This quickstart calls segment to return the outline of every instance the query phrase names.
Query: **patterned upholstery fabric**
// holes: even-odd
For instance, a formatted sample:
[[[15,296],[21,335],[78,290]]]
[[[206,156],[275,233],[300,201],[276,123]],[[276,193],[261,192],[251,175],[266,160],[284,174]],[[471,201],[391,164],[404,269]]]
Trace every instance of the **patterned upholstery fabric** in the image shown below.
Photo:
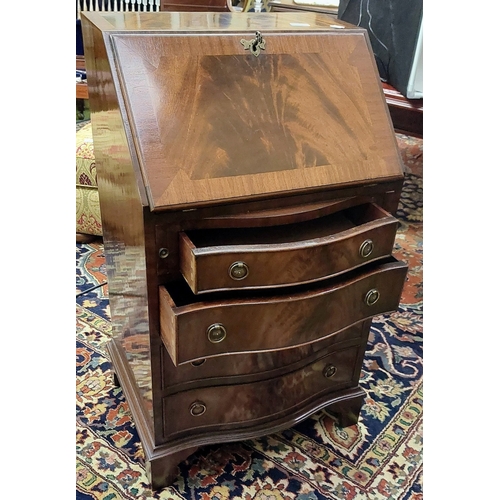
[[[91,123],[89,122],[76,132],[76,232],[79,233],[102,236],[102,228],[98,194],[97,187],[97,179],[94,154]]]
[[[423,177],[423,139],[421,138],[405,135],[400,133],[396,133],[396,138],[401,156],[405,169],[405,173],[411,173],[420,177]]]

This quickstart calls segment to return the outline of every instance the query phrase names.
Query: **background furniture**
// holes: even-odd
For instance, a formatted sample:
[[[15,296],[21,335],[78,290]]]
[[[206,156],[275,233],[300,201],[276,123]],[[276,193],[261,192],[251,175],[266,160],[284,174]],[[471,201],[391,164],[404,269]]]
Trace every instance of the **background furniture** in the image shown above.
[[[418,137],[423,137],[423,99],[409,99],[389,83],[383,83],[382,85],[394,127],[396,131],[405,134],[409,134]],[[300,5],[295,3],[294,0],[269,0],[269,6],[272,12],[315,12],[327,14],[337,17],[339,12],[339,7],[331,7],[308,5]],[[352,14],[348,21],[352,23],[356,21],[357,17]],[[397,31],[405,33],[403,21]],[[383,19],[378,21],[379,24],[384,23]]]
[[[77,130],[76,139],[76,225],[77,241],[82,242],[91,240],[90,236],[102,236],[102,226],[97,181],[97,177],[94,152],[91,123],[88,122]]]
[[[386,82],[410,99],[423,98],[423,1],[402,2],[398,0],[388,0],[372,3],[361,0],[339,0],[338,18],[347,22],[366,28],[371,42],[377,67],[382,81]]]
[[[160,11],[182,12],[187,11],[202,11],[225,12],[229,12],[233,11],[232,6],[232,1],[230,0],[161,0]]]
[[[362,0],[340,0],[338,16],[341,20],[366,28],[370,38],[378,70],[383,83],[384,90],[395,129],[403,132],[422,137],[423,133],[423,11],[422,0],[410,2],[401,2],[397,0],[389,0],[372,4],[367,3]]]
[[[338,10],[338,6],[334,7],[326,6],[310,5],[298,4],[293,1],[295,0],[269,0],[268,4],[271,10],[271,11],[280,12],[300,11],[305,12],[314,12],[333,15],[337,16]]]
[[[325,406],[339,415],[342,426],[357,422],[364,395],[358,384],[372,316],[397,309],[407,267],[391,255],[398,221],[392,216],[397,207],[403,180],[402,166],[365,31],[357,28],[333,29],[331,16],[305,13],[303,19],[309,26],[291,26],[289,16],[277,13],[259,14],[145,13],[103,18],[96,12],[83,16],[94,139],[94,154],[99,167],[99,191],[113,331],[109,351],[117,379],[123,389],[143,444],[153,489],[171,483],[178,463],[201,445],[263,435],[292,426]]]
[[[387,83],[382,83],[383,90],[394,127],[397,132],[421,138],[423,137],[423,99],[408,99],[393,87]]]

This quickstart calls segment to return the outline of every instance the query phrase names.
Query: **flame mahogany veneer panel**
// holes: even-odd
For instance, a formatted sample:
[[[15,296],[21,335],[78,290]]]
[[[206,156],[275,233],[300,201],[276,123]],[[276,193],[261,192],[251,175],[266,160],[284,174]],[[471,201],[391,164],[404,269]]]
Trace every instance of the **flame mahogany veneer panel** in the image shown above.
[[[216,385],[228,385],[234,383],[251,383],[259,380],[263,377],[271,379],[288,372],[297,370],[314,361],[332,350],[332,346],[337,350],[355,345],[363,345],[368,336],[371,323],[371,319],[339,331],[332,336],[325,339],[298,347],[273,351],[264,351],[201,359],[194,363],[186,363],[176,367],[172,362],[171,358],[162,345],[160,354],[162,361],[162,371],[164,375],[164,394],[167,395],[186,390],[192,387],[204,387]]]
[[[398,178],[401,174],[397,148],[373,62],[367,51],[367,41],[363,31],[307,33],[293,32],[265,34],[265,48],[257,58],[244,49],[240,40],[251,40],[256,34],[246,31],[222,31],[218,25],[213,32],[196,36],[172,36],[168,33],[128,34],[112,34],[111,42],[119,62],[117,68],[122,82],[127,110],[136,139],[138,155],[152,211],[197,206],[307,190],[334,185],[358,184],[369,180]]]
[[[238,428],[247,427],[277,418],[291,412],[295,408],[303,406],[322,395],[352,385],[357,385],[359,374],[357,370],[360,346],[353,346],[333,352],[298,370],[284,374],[280,377],[247,384],[233,384],[229,386],[220,386],[194,389],[177,393],[164,399],[164,414],[168,417],[164,419],[165,435],[171,437],[187,431],[192,434],[199,432],[206,433],[207,427],[228,428],[234,427]],[[204,405],[199,408],[204,414],[198,415],[189,413],[193,404]],[[336,373],[330,377],[325,376],[324,372],[330,364],[335,366]]]
[[[239,295],[228,297],[226,293],[215,296],[194,296],[185,284],[171,285],[171,293],[164,287],[160,287],[161,334],[170,356],[176,365],[202,358],[235,353],[284,349],[317,341],[353,324],[371,317],[397,308],[407,269],[406,264],[395,261],[378,266],[374,263],[371,268],[341,280],[328,281],[321,286],[302,288],[298,291],[288,288],[284,291],[252,293],[250,297]],[[207,337],[207,329],[214,324],[222,324],[227,333],[224,341],[213,343]],[[364,298],[371,289],[377,289],[381,297],[374,305],[367,305]]]

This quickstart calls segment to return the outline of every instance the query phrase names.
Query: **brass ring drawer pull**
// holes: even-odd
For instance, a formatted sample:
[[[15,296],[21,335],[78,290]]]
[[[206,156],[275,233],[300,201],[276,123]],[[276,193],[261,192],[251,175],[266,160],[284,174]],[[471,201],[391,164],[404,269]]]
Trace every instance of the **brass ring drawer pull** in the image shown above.
[[[190,414],[193,416],[199,416],[203,415],[206,411],[206,405],[202,402],[200,401],[196,401],[191,404],[190,409]]]
[[[206,362],[206,359],[204,358],[202,359],[201,359],[194,361],[191,362],[191,365],[196,367],[199,366],[200,366]]]
[[[369,257],[372,253],[374,248],[374,244],[372,240],[368,239],[367,239],[360,245],[359,252],[360,256],[364,258],[365,258]]]
[[[334,376],[337,371],[337,367],[332,364],[327,364],[323,370],[323,374],[326,378],[330,378]]]
[[[376,289],[372,289],[367,292],[365,296],[364,301],[366,305],[371,306],[373,305],[379,300],[380,296],[380,292]]]
[[[218,323],[215,323],[208,327],[207,331],[207,335],[210,342],[213,343],[217,343],[221,342],[226,338],[227,332],[225,328],[222,324]]]
[[[229,275],[233,280],[241,280],[245,279],[248,275],[249,271],[249,269],[246,263],[241,261],[237,261],[232,264],[228,269]]]

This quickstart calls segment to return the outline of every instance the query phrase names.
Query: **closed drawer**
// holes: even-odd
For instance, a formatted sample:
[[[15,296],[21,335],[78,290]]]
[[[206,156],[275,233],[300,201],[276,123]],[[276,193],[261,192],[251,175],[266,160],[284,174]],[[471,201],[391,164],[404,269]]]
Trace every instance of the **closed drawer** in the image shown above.
[[[179,238],[181,272],[195,294],[215,291],[280,287],[313,282],[334,276],[375,260],[390,256],[392,251],[398,222],[393,216],[374,204],[364,204],[306,222],[270,227],[207,229],[181,232]]]
[[[237,294],[239,298],[227,298],[227,294],[220,294],[205,301],[192,293],[181,281],[169,288],[160,287],[160,325],[163,342],[175,365],[204,358],[242,352],[266,351],[289,348],[307,344],[329,336],[353,324],[381,313],[395,310],[398,306],[407,268],[406,264],[391,259],[386,263],[369,265],[361,272],[357,271],[314,287],[294,288],[292,293],[276,295],[271,293],[252,296],[249,292]]]
[[[371,319],[356,324],[322,340],[294,348],[271,351],[265,351],[204,358],[191,363],[185,363],[175,367],[171,361],[168,353],[162,345],[160,358],[162,366],[163,382],[162,388],[164,395],[171,394],[190,389],[209,386],[248,383],[280,376],[285,373],[299,369],[315,361],[334,349],[338,350],[353,346],[366,345],[371,323]]]
[[[164,434],[167,439],[187,431],[192,435],[198,427],[200,432],[206,432],[207,428],[216,426],[221,429],[237,427],[255,426],[269,420],[275,420],[299,409],[323,394],[357,384],[359,376],[360,364],[364,351],[359,345],[331,353],[299,370],[293,371],[280,377],[269,379],[254,383],[202,388],[185,391],[163,398],[164,422]]]

